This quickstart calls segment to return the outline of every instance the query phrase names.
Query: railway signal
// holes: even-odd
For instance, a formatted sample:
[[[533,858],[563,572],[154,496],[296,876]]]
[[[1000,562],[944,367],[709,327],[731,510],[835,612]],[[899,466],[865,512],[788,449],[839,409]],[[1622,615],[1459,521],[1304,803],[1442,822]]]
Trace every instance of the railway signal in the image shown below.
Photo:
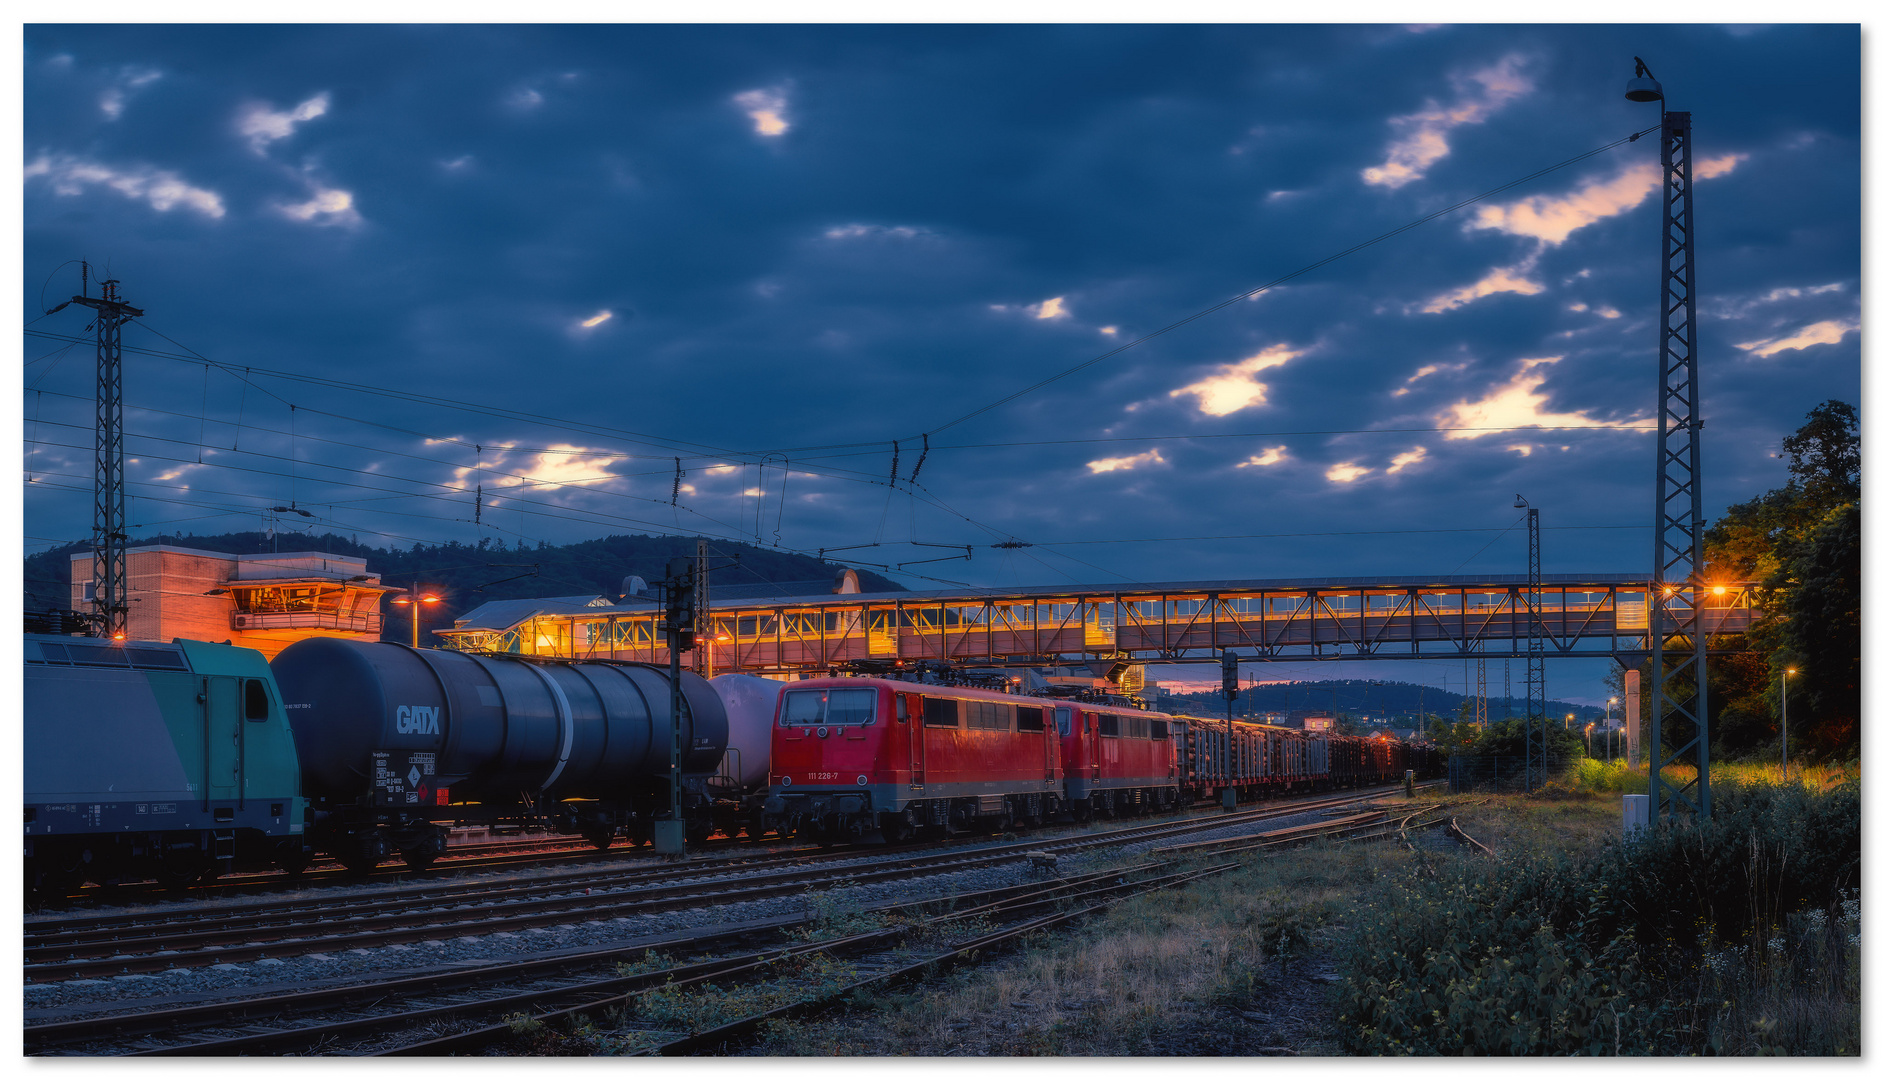
[[[670,560],[667,567],[666,598],[666,628],[675,653],[690,651],[695,647],[697,613],[695,573],[695,561],[684,557]]]

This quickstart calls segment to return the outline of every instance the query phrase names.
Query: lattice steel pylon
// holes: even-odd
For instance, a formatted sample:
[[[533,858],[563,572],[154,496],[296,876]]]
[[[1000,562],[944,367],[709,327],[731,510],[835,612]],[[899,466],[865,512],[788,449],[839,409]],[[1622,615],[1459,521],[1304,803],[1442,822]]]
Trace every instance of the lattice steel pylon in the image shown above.
[[[1711,812],[1705,627],[1701,623],[1705,595],[1701,479],[1698,351],[1696,347],[1690,113],[1664,112],[1661,128],[1661,150],[1664,178],[1656,484],[1656,517],[1651,588],[1650,825],[1682,809],[1705,819]],[[1670,777],[1665,770],[1687,758],[1696,770],[1693,778]],[[1664,740],[1681,740],[1670,753],[1663,753]],[[1665,735],[1664,720],[1676,730]]]
[[[1547,734],[1544,728],[1545,693],[1544,666],[1544,628],[1542,616],[1541,547],[1539,510],[1519,496],[1515,505],[1526,510],[1528,549],[1528,571],[1526,593],[1527,648],[1526,652],[1525,789],[1529,792],[1543,785],[1547,774]]]
[[[1477,660],[1476,677],[1476,692],[1475,715],[1476,725],[1481,731],[1486,727],[1488,719],[1487,680],[1486,660],[1481,658]]]
[[[118,280],[101,281],[101,298],[79,295],[69,302],[95,309],[97,365],[95,447],[92,606],[100,634],[119,642],[127,637],[128,601],[125,552],[128,535],[125,517],[121,340],[122,324],[144,312],[123,302],[117,292]]]

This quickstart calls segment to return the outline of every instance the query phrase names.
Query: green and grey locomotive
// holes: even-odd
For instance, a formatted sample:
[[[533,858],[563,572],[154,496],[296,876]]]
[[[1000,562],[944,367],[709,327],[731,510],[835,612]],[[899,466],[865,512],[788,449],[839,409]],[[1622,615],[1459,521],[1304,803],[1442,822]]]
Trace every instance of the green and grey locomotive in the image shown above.
[[[256,650],[194,641],[121,643],[76,637],[25,635],[22,712],[24,764],[25,883],[29,891],[63,891],[81,883],[154,878],[180,887],[243,865],[304,869],[313,854],[305,841],[307,815],[295,744],[270,667]]]

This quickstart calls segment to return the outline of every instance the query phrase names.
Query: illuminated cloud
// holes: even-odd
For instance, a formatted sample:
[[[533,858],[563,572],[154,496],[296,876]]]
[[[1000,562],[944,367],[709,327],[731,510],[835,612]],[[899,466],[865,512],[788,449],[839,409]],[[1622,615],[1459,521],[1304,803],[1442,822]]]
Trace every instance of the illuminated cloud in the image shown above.
[[[1265,404],[1268,387],[1253,377],[1265,369],[1281,366],[1307,350],[1291,350],[1285,345],[1277,344],[1235,364],[1221,366],[1218,374],[1169,392],[1169,396],[1195,395],[1199,410],[1211,416],[1225,416],[1247,407]]]
[[[1273,447],[1265,448],[1259,455],[1254,455],[1244,461],[1237,464],[1236,468],[1257,467],[1263,467],[1273,465],[1285,460],[1286,444]]]
[[[754,89],[734,95],[733,102],[742,108],[753,122],[755,131],[758,135],[769,137],[782,136],[790,127],[790,123],[782,117],[788,103],[780,91],[774,90]]]
[[[1162,465],[1166,463],[1159,450],[1154,449],[1135,455],[1101,459],[1086,463],[1086,467],[1095,475],[1114,471],[1130,471],[1142,465]]]
[[[43,177],[57,196],[77,196],[93,184],[106,186],[131,199],[147,202],[154,209],[163,213],[181,205],[211,218],[222,218],[226,212],[218,193],[191,185],[173,172],[142,166],[129,170],[122,170],[65,155],[51,156],[43,154],[24,169],[25,181]]]
[[[1395,474],[1412,465],[1418,464],[1426,459],[1428,455],[1426,449],[1422,446],[1417,446],[1410,450],[1393,457],[1390,467],[1385,471],[1389,474]]]
[[[1781,351],[1797,349],[1801,350],[1818,344],[1838,344],[1845,334],[1858,329],[1860,324],[1856,321],[1826,320],[1809,325],[1789,336],[1742,343],[1735,346],[1740,349],[1750,351],[1755,357],[1768,358]]]
[[[1832,283],[1824,285],[1802,288],[1795,287],[1779,288],[1770,291],[1761,298],[1761,302],[1773,302],[1784,299],[1794,299],[1809,295],[1820,295],[1830,292],[1842,292],[1844,287],[1843,283]]]
[[[1445,436],[1448,440],[1477,438],[1498,433],[1494,430],[1465,430],[1470,429],[1505,429],[1525,427],[1590,428],[1626,429],[1635,427],[1634,422],[1597,420],[1580,413],[1550,413],[1546,409],[1547,396],[1538,392],[1548,376],[1537,368],[1560,362],[1562,356],[1520,360],[1520,370],[1507,382],[1494,387],[1482,398],[1455,403],[1436,418],[1440,427],[1449,429]]]
[[[1044,320],[1065,317],[1070,314],[1063,306],[1064,297],[1055,297],[1038,304],[1028,306],[1025,310],[1036,319]]]
[[[512,109],[520,112],[533,110],[541,106],[545,99],[541,92],[531,87],[522,87],[513,92],[506,100],[506,104]]]
[[[611,319],[614,314],[609,310],[603,310],[578,323],[581,329],[592,329]]]
[[[362,219],[354,208],[351,192],[314,185],[314,190],[311,198],[305,203],[280,205],[278,209],[289,218],[316,225],[352,227],[360,224]]]
[[[912,226],[888,226],[869,224],[852,223],[827,229],[823,234],[827,239],[836,240],[867,238],[911,239],[931,234],[929,230]]]
[[[451,160],[439,162],[440,166],[446,170],[456,172],[466,170],[474,164],[475,158],[471,155],[467,154]]]
[[[1533,295],[1542,291],[1545,286],[1520,276],[1529,266],[1496,268],[1484,278],[1475,283],[1438,296],[1427,302],[1421,309],[1424,313],[1441,313],[1455,309],[1483,297],[1503,292],[1513,292],[1525,295]]]
[[[495,447],[485,444],[482,453],[482,468],[460,467],[453,469],[457,486],[463,490],[481,482],[487,493],[506,488],[540,490],[624,481],[610,472],[610,467],[629,458],[570,444],[553,444],[540,451],[518,452],[512,447]],[[683,494],[692,490],[683,484]]]
[[[1373,471],[1371,468],[1361,466],[1353,462],[1342,462],[1333,466],[1326,471],[1325,476],[1329,481],[1337,483],[1352,483]]]
[[[248,139],[252,150],[259,155],[265,154],[270,143],[291,136],[297,125],[324,115],[328,110],[330,99],[328,92],[322,92],[286,112],[277,112],[262,104],[249,105],[238,117],[237,126],[238,133]]]
[[[149,84],[161,78],[163,73],[154,69],[126,67],[122,72],[117,84],[107,89],[99,98],[99,107],[109,120],[116,120],[121,116],[128,97]]]
[[[1118,333],[1118,328],[1115,326],[1106,326],[1099,328],[1099,333],[1109,336],[1116,336]]]
[[[1406,380],[1404,385],[1394,391],[1392,396],[1403,396],[1410,392],[1412,384],[1430,375],[1443,371],[1450,371],[1463,370],[1466,365],[1462,363],[1454,364],[1431,364],[1422,366],[1410,377]]]
[[[1532,90],[1534,85],[1517,71],[1524,61],[1511,55],[1495,66],[1452,78],[1456,101],[1445,108],[1429,100],[1423,111],[1393,118],[1388,122],[1406,134],[1388,145],[1385,164],[1364,169],[1361,175],[1366,183],[1396,189],[1425,175],[1425,170],[1451,151],[1446,139],[1447,132],[1463,124],[1483,122],[1509,101]]]
[[[1561,244],[1578,228],[1632,210],[1662,186],[1661,165],[1651,161],[1636,163],[1606,180],[1588,180],[1576,192],[1565,196],[1533,196],[1510,204],[1481,207],[1468,229],[1493,229],[1512,235],[1533,237],[1547,244]],[[1697,180],[1729,174],[1747,155],[1731,155],[1700,161],[1693,170]]]

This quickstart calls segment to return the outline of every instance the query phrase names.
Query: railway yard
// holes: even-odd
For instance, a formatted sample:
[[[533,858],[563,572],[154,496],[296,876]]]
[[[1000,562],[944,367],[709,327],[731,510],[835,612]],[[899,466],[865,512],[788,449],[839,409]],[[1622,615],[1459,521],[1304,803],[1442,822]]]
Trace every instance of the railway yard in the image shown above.
[[[221,880],[169,898],[131,886],[81,891],[25,918],[25,1052],[52,1055],[265,1055],[518,1054],[553,1052],[575,1031],[586,1053],[720,1054],[748,1050],[777,1019],[810,1016],[842,998],[907,985],[955,965],[999,959],[1011,942],[1088,920],[1125,897],[1189,886],[1306,840],[1417,842],[1444,827],[1462,845],[1472,844],[1432,801],[1381,788],[1289,798],[1250,806],[929,843],[820,849],[788,844],[712,842],[678,865],[641,851],[511,842],[454,848],[423,874],[387,869],[365,879],[318,865],[295,879],[280,874]]]

